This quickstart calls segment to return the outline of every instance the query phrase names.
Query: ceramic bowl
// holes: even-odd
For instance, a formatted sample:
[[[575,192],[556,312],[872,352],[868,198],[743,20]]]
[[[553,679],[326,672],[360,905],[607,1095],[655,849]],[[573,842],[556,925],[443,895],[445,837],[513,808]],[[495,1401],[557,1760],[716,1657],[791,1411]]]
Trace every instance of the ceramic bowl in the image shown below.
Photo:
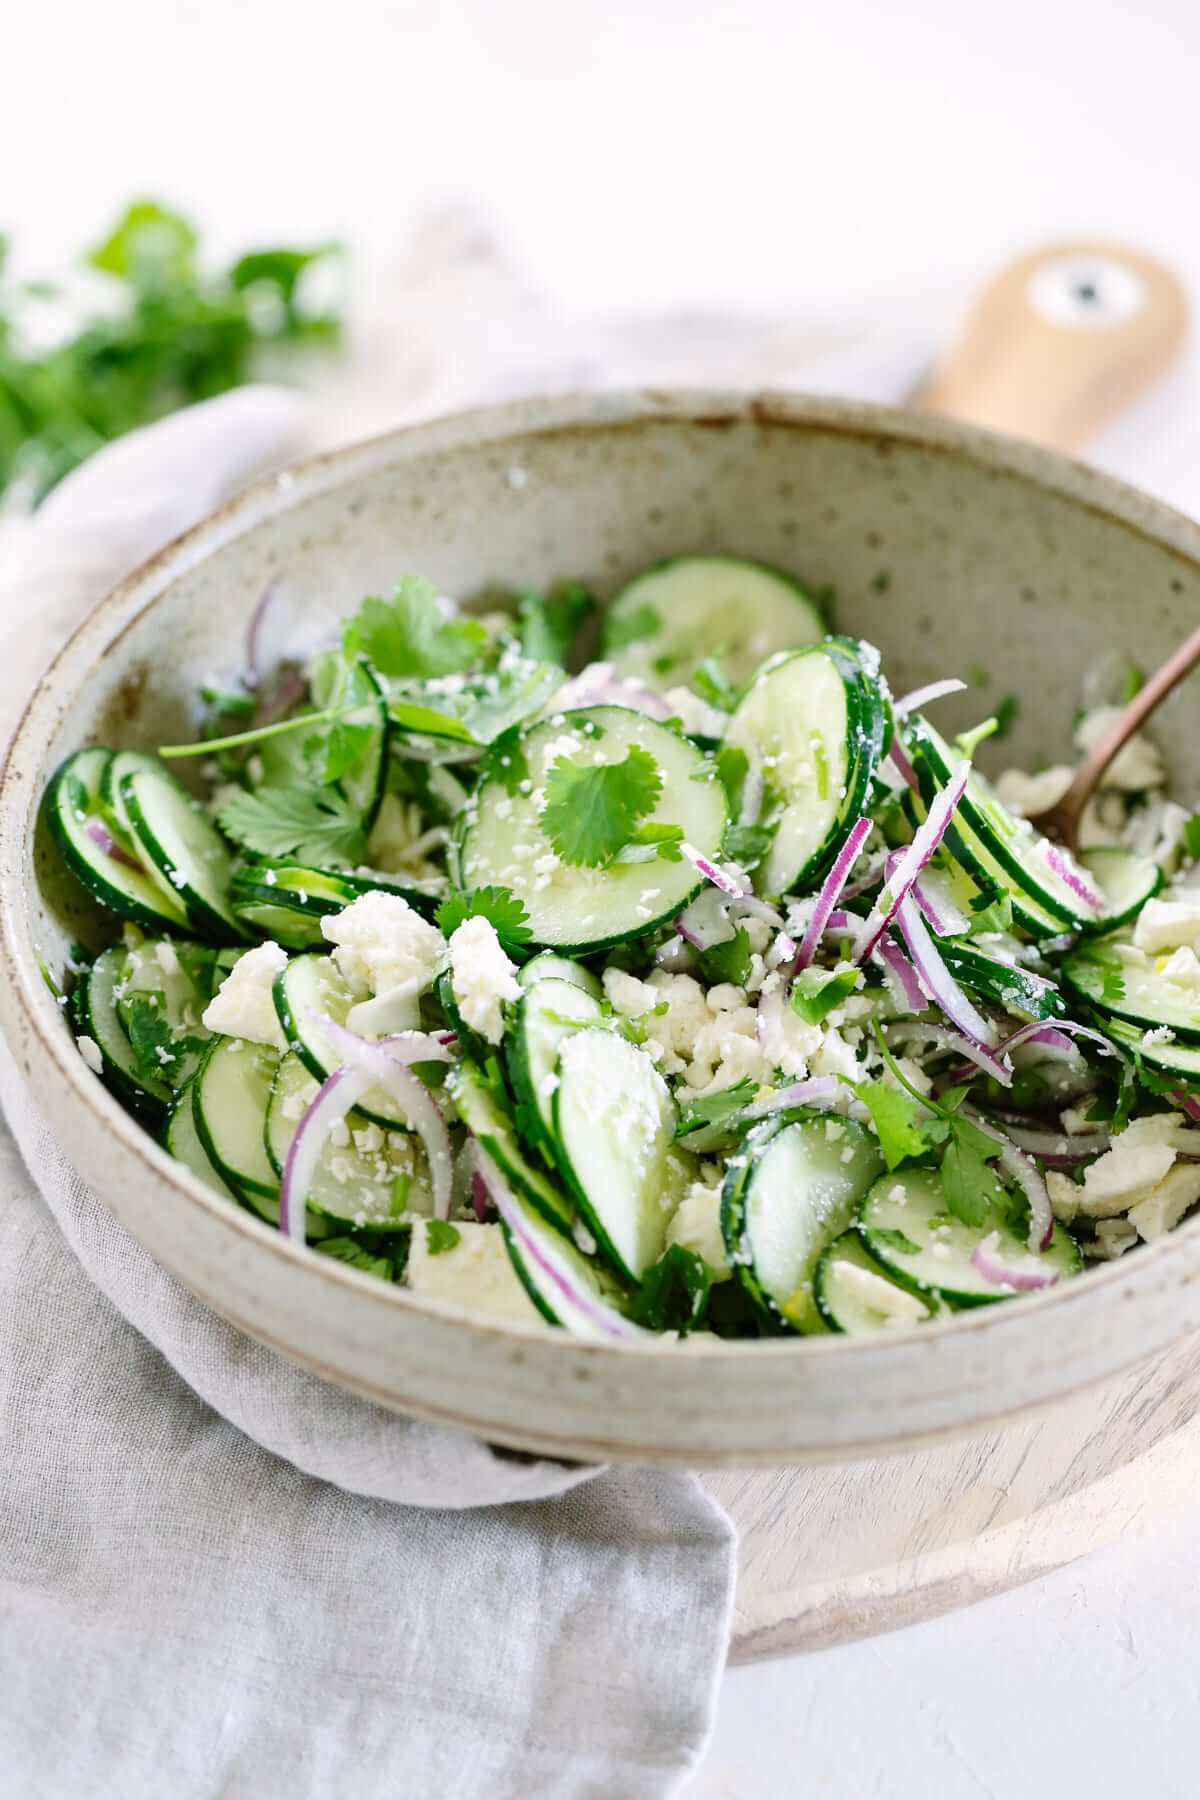
[[[657,557],[717,548],[774,562],[833,592],[838,626],[879,643],[897,691],[951,672],[986,671],[986,687],[945,706],[954,729],[978,715],[982,701],[1019,694],[1018,753],[1026,767],[1065,750],[1081,670],[1104,646],[1125,645],[1153,665],[1200,613],[1200,530],[1147,499],[1050,453],[903,412],[799,397],[687,393],[537,400],[410,429],[311,462],[257,487],[162,552],[105,601],[65,648],[29,703],[7,756],[0,791],[0,1023],[74,1166],[146,1249],[219,1314],[325,1379],[401,1412],[461,1427],[507,1445],[566,1456],[693,1464],[799,1463],[914,1445],[1051,1399],[1151,1353],[1200,1323],[1200,1224],[1053,1291],[961,1315],[950,1325],[872,1338],[590,1345],[545,1328],[522,1329],[468,1317],[301,1250],[197,1183],[119,1108],[83,1064],[37,966],[60,967],[70,940],[97,927],[34,827],[45,778],[65,753],[90,742],[149,747],[189,734],[199,680],[237,663],[247,618],[268,580],[303,628],[416,571],[460,597],[578,576],[603,596]],[[1200,779],[1200,733],[1186,732],[1189,699],[1176,697],[1159,727],[1184,791]]]

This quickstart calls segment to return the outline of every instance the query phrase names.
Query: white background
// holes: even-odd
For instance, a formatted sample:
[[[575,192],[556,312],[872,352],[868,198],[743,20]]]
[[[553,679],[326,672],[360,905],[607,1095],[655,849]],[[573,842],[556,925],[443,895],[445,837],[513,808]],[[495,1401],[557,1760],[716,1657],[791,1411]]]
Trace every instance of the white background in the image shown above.
[[[471,195],[491,213],[540,284],[570,311],[703,300],[770,304],[824,321],[943,333],[979,275],[1042,238],[1095,233],[1129,239],[1175,262],[1200,294],[1197,212],[1200,10],[1193,0],[875,0],[741,0],[340,0],[336,5],[263,0],[60,0],[8,10],[0,130],[0,227],[12,230],[26,266],[51,270],[135,192],[157,193],[197,212],[222,247],[258,238],[347,238],[367,273],[387,268],[408,225],[433,202]],[[952,1800],[1194,1795],[1198,1679],[1192,1629],[1198,1558],[1191,1520],[1160,1526],[1033,1588],[888,1639],[733,1673],[725,1684],[714,1745],[690,1800],[736,1800],[783,1791],[847,1800]],[[1096,451],[1097,459],[1200,511],[1200,365],[1195,356]]]

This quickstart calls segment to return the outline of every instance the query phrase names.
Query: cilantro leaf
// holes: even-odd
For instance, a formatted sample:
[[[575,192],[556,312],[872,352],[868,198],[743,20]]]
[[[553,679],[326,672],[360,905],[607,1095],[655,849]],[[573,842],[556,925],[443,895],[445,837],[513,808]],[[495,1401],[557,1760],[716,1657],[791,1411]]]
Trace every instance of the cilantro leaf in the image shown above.
[[[697,668],[691,678],[691,685],[709,705],[721,711],[731,712],[736,704],[738,691],[730,684],[716,656],[709,656]]]
[[[1183,828],[1182,841],[1186,855],[1193,860],[1200,858],[1200,813],[1192,815],[1187,821]]]
[[[744,927],[738,927],[732,937],[699,953],[699,965],[705,981],[710,984],[730,983],[743,987],[751,974],[751,951],[748,933]]]
[[[751,1077],[744,1077],[734,1085],[691,1101],[681,1116],[676,1133],[681,1140],[702,1129],[720,1126],[731,1120],[752,1102],[757,1092],[757,1085]]]
[[[364,655],[379,674],[390,678],[428,679],[466,671],[481,660],[489,644],[488,632],[478,621],[444,616],[435,588],[429,582],[413,577],[403,578],[389,600],[368,596],[343,628],[343,645],[348,655]]]
[[[645,823],[637,829],[613,859],[615,863],[636,865],[661,859],[672,863],[683,860],[679,847],[683,839],[682,826],[668,823]]]
[[[723,854],[748,873],[759,866],[770,850],[775,834],[775,826],[749,825],[727,827],[723,842]]]
[[[811,967],[801,971],[794,982],[790,999],[792,1010],[808,1024],[819,1024],[845,998],[856,989],[859,973],[856,968],[832,971]]]
[[[865,1080],[860,1082],[847,1082],[856,1096],[869,1111],[888,1170],[894,1170],[909,1158],[925,1155],[932,1143],[928,1128],[934,1120],[924,1117],[920,1104],[903,1091],[879,1081]]]
[[[361,760],[373,735],[372,726],[352,724],[344,721],[334,721],[326,730],[305,740],[303,746],[307,768],[318,785],[331,785],[353,770]]]
[[[503,946],[519,948],[530,941],[532,933],[524,903],[508,889],[499,885],[480,887],[451,895],[438,909],[435,918],[438,929],[448,938],[467,918],[479,916],[490,920]]]
[[[397,1281],[401,1278],[407,1259],[409,1238],[407,1232],[397,1234],[370,1248],[349,1235],[318,1239],[311,1247],[319,1253],[384,1280]]]
[[[334,787],[315,791],[267,786],[252,793],[241,793],[231,798],[218,813],[218,823],[227,836],[245,848],[268,858],[295,857],[314,866],[355,865],[365,860],[366,843],[359,814]]]
[[[947,1145],[942,1164],[942,1180],[948,1212],[968,1227],[983,1227],[998,1203],[1003,1201],[1003,1191],[985,1156],[965,1129],[969,1122],[956,1120],[952,1126],[951,1139]],[[1000,1147],[981,1133],[975,1133],[989,1148],[993,1158]]]
[[[571,866],[600,867],[610,863],[629,840],[640,820],[652,811],[661,794],[662,778],[654,756],[635,744],[620,763],[603,763],[585,766],[561,756],[552,764],[545,782],[546,805],[541,817],[542,826],[560,859]]]
[[[493,780],[498,781],[510,796],[515,796],[531,777],[520,730],[514,725],[502,733],[493,741],[481,770],[480,787]]]
[[[695,1252],[681,1245],[673,1245],[645,1273],[630,1308],[630,1316],[636,1324],[655,1331],[677,1331],[682,1336],[702,1322],[707,1308],[711,1284],[711,1272],[701,1257]]]
[[[133,994],[121,1006],[121,1018],[133,1052],[133,1073],[135,1078],[148,1084],[165,1082],[174,1087],[179,1085],[187,1071],[185,1066],[192,1052],[201,1048],[201,1039],[188,1035],[176,1036],[155,995]]]
[[[997,888],[989,888],[974,896],[970,902],[973,931],[978,934],[1010,931],[1013,922],[1012,897],[1008,892]]]
[[[606,622],[604,636],[604,648],[606,653],[618,650],[655,635],[662,630],[663,621],[659,612],[651,605],[645,603],[616,614],[610,614]]]
[[[566,667],[574,638],[583,624],[595,610],[597,603],[581,583],[568,583],[544,597],[534,593],[523,594],[517,602],[520,638],[526,656],[536,661],[553,663]]]
[[[725,790],[731,819],[740,815],[744,787],[749,768],[747,753],[737,746],[723,744],[716,752],[715,760],[717,775]]]
[[[443,1220],[432,1218],[425,1222],[425,1241],[428,1254],[432,1256],[441,1255],[453,1250],[461,1240],[461,1233],[455,1225]]]

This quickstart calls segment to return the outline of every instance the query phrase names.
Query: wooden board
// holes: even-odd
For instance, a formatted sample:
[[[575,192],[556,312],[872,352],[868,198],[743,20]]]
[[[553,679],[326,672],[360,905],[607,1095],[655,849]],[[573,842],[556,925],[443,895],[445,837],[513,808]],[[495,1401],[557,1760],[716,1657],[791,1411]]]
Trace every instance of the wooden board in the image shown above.
[[[809,1469],[712,1473],[703,1484],[734,1518],[741,1538],[731,1662],[742,1662],[886,1632],[982,1599],[1049,1572],[1117,1538],[1136,1519],[1193,1501],[1200,1472],[1200,1338],[1187,1338],[1161,1356],[1103,1385],[993,1430],[907,1455]]]

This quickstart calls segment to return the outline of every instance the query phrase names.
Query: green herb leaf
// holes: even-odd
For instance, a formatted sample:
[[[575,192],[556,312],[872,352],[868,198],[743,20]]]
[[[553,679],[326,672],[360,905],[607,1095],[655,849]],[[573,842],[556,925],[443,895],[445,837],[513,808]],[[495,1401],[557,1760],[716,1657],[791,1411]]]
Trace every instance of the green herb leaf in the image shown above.
[[[681,1140],[702,1127],[720,1124],[734,1117],[753,1101],[758,1090],[753,1078],[745,1077],[734,1085],[690,1102],[681,1116],[676,1134]]]
[[[492,924],[502,944],[507,948],[520,948],[530,941],[532,933],[524,903],[504,886],[483,886],[451,895],[438,909],[436,915],[437,928],[448,938],[458,926],[471,917],[484,917]]]
[[[226,835],[246,849],[268,858],[294,857],[314,866],[355,866],[365,859],[366,843],[359,814],[334,787],[315,791],[265,786],[255,792],[233,796],[220,811],[217,821]]]
[[[1125,991],[1124,970],[1119,956],[1110,945],[1097,941],[1083,946],[1075,955],[1073,965],[1078,972],[1080,965],[1091,972],[1097,989],[1090,997],[1104,1004],[1115,1005],[1123,999]]]
[[[818,1024],[845,998],[854,991],[858,983],[859,971],[855,968],[832,971],[811,967],[800,971],[793,985],[790,1002],[793,1011],[808,1024]]]
[[[650,604],[643,604],[616,615],[610,614],[605,626],[604,647],[606,652],[616,651],[655,635],[662,629],[663,621],[658,611]]]
[[[699,953],[698,961],[703,978],[708,984],[731,983],[743,987],[751,975],[752,963],[749,936],[744,927],[738,927],[732,937]]]
[[[617,864],[638,864],[661,860],[677,863],[683,859],[679,847],[683,839],[683,827],[668,823],[645,823],[637,829],[613,860]]]
[[[630,1316],[636,1324],[657,1332],[676,1331],[683,1337],[703,1321],[707,1308],[711,1285],[711,1272],[701,1257],[695,1252],[680,1245],[672,1245],[644,1274],[640,1286],[631,1303]]]
[[[444,1254],[454,1249],[461,1240],[461,1232],[454,1224],[438,1219],[430,1219],[425,1222],[425,1243],[428,1254],[432,1256]]]
[[[481,661],[489,647],[488,632],[478,621],[444,615],[435,588],[428,582],[412,576],[402,580],[389,600],[368,596],[343,629],[343,645],[348,655],[363,655],[380,675],[394,679],[429,679],[464,672]]]
[[[769,852],[775,835],[775,826],[750,825],[728,827],[723,840],[723,854],[748,873],[757,868]]]
[[[1200,812],[1188,819],[1183,829],[1182,838],[1183,847],[1188,858],[1194,860],[1200,857]]]
[[[573,866],[601,867],[611,862],[630,839],[641,819],[653,810],[661,794],[662,776],[654,756],[635,744],[621,762],[584,766],[564,756],[557,759],[549,770],[545,785],[546,804],[541,816],[542,827],[561,860]]]
[[[521,643],[527,657],[536,661],[553,663],[565,667],[569,660],[571,647],[580,628],[596,609],[596,601],[580,583],[569,583],[546,596],[530,593],[522,595],[517,603]]]
[[[942,1163],[942,1179],[948,1212],[965,1225],[975,1228],[983,1226],[997,1205],[1004,1201],[1003,1191],[985,1156],[974,1139],[978,1138],[989,1147],[992,1158],[1000,1147],[981,1133],[971,1134],[967,1129],[969,1121],[955,1120]]]
[[[696,670],[691,679],[691,685],[708,704],[721,711],[731,712],[737,701],[737,691],[728,681],[717,657],[711,656],[705,659]]]
[[[888,1170],[894,1170],[907,1160],[927,1154],[932,1142],[928,1128],[934,1121],[908,1093],[879,1081],[846,1082],[870,1114]]]
[[[305,740],[303,746],[307,765],[314,780],[320,785],[331,785],[353,770],[361,760],[373,736],[373,728],[368,725],[350,724],[344,721],[334,721],[326,731]]]
[[[321,1254],[384,1280],[397,1281],[402,1277],[407,1258],[409,1240],[407,1233],[397,1233],[394,1240],[390,1235],[385,1241],[389,1248],[370,1248],[348,1235],[316,1240],[311,1247]],[[389,1247],[396,1241],[396,1248]]]
[[[746,752],[738,746],[722,744],[715,754],[715,761],[717,775],[725,790],[731,819],[737,818],[740,813],[745,782],[750,766]]]

